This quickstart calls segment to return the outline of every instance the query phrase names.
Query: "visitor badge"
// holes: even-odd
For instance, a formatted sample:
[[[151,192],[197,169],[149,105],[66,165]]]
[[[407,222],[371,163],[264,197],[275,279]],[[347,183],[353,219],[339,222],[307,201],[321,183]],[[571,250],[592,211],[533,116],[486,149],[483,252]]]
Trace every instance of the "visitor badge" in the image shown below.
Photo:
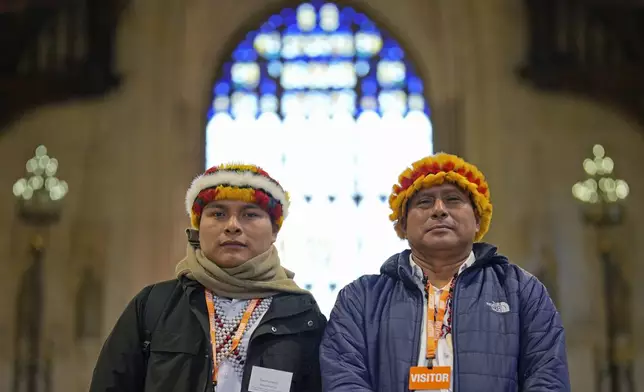
[[[248,389],[249,392],[289,392],[291,388],[291,384],[293,373],[289,372],[276,370],[257,366],[253,366]]]
[[[423,367],[413,367],[410,369],[409,384],[409,390],[432,390],[449,389],[451,380],[451,367],[447,366],[434,366],[433,368]]]

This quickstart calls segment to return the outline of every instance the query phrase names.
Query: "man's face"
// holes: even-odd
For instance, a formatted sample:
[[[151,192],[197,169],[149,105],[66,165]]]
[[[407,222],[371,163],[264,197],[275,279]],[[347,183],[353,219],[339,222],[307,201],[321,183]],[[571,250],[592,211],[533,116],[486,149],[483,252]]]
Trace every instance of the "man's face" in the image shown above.
[[[443,184],[420,190],[412,198],[408,204],[406,220],[402,223],[410,245],[418,249],[429,251],[456,251],[470,247],[479,228],[479,220],[473,206],[468,193],[452,183],[443,183]]]
[[[207,258],[223,268],[229,268],[237,266],[266,251],[275,242],[277,233],[268,213],[255,204],[232,200],[220,200],[208,204],[203,210],[199,227],[199,237],[201,250]]]

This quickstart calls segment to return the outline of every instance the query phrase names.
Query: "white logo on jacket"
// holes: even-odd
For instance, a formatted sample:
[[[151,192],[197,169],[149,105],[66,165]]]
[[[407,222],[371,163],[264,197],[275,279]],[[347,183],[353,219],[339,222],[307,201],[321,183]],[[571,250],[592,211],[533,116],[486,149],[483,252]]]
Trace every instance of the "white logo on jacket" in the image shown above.
[[[494,312],[501,313],[507,313],[511,310],[510,309],[509,305],[505,302],[488,302],[486,303]]]

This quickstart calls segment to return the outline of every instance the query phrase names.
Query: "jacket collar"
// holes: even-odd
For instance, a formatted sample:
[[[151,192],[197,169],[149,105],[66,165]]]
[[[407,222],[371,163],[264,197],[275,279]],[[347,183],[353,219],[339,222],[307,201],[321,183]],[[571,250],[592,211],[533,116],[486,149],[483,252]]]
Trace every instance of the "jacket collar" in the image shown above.
[[[316,308],[316,303],[312,295],[304,294],[281,293],[274,296],[271,305],[263,318],[263,321],[280,318],[288,318],[312,310]],[[204,288],[202,284],[194,280],[189,279],[183,275],[180,280],[188,297],[191,298],[195,295],[200,295],[203,297]]]
[[[381,274],[387,275],[395,279],[399,279],[409,288],[415,288],[416,284],[413,278],[413,274],[412,267],[409,261],[410,259],[411,250],[407,249],[390,257],[383,265],[380,270]],[[479,268],[483,268],[492,264],[507,264],[508,261],[506,257],[497,253],[497,247],[488,243],[481,242],[473,244],[473,250],[475,261],[468,269]]]
[[[422,281],[423,279],[423,272],[421,268],[417,265],[413,259],[413,255],[410,255],[409,260],[412,270],[412,275],[417,282]],[[459,269],[458,274],[462,273],[466,269],[472,265],[476,261],[476,257],[471,250],[470,254],[465,261],[461,265]]]
[[[273,300],[269,309],[262,320],[264,322],[274,319],[291,317],[303,313],[316,309],[316,303],[312,295],[300,294],[281,293],[273,297]]]

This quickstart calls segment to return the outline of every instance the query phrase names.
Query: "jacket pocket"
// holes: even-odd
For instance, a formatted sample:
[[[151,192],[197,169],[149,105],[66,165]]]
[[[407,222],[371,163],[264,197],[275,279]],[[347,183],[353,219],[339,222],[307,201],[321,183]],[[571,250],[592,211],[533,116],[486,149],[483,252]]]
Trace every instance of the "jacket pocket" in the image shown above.
[[[272,369],[289,372],[293,374],[291,391],[304,392],[308,386],[306,380],[309,380],[314,373],[319,372],[319,368],[317,342],[312,333],[302,333],[295,335],[277,335],[270,339],[261,355],[260,362],[261,366]]]
[[[145,392],[179,392],[203,390],[203,375],[208,363],[208,359],[200,355],[200,341],[194,334],[186,333],[179,333],[159,330],[155,332],[151,340],[145,388]]]
[[[181,333],[165,331],[156,331],[151,339],[150,348],[151,353],[178,353],[197,355],[199,352],[201,342],[191,334],[187,333]]]

